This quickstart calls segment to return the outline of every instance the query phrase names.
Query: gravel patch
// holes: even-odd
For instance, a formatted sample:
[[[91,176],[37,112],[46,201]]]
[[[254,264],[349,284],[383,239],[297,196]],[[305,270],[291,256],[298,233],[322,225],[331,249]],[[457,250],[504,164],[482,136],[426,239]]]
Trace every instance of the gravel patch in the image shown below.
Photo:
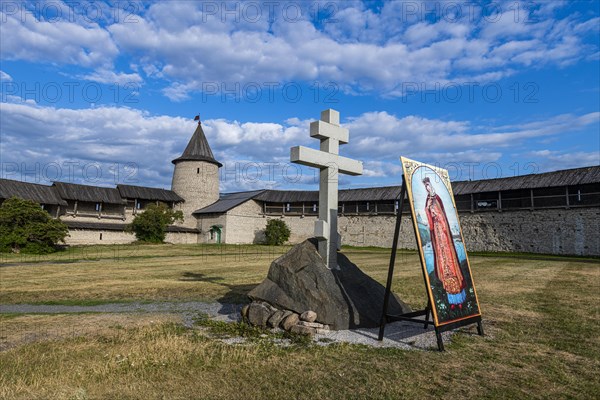
[[[332,331],[322,334],[317,334],[314,338],[318,345],[326,346],[337,343],[343,343],[358,344],[381,348],[398,348],[408,350],[426,350],[437,349],[437,341],[434,329],[431,327],[426,330],[421,325],[400,321],[386,324],[384,338],[382,341],[378,341],[379,328],[362,328],[347,330]],[[452,332],[443,332],[441,337],[446,345],[450,340]]]

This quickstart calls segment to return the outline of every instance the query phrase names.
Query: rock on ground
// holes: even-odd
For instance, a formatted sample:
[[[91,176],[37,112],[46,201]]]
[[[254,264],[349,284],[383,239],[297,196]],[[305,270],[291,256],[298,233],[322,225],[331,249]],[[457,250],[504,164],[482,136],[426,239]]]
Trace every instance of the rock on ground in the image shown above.
[[[292,313],[282,320],[281,324],[281,328],[287,331],[288,331],[299,322],[299,318],[298,314]]]
[[[303,321],[309,322],[313,322],[316,321],[317,317],[317,314],[313,311],[308,310],[310,311],[305,311],[305,312],[301,314],[300,319]]]
[[[364,273],[343,254],[338,254],[339,271],[328,269],[312,241],[308,240],[296,245],[285,254],[272,262],[266,279],[247,295],[254,301],[264,301],[280,309],[291,310],[299,314],[312,309],[317,315],[317,322],[330,326],[334,329],[346,329],[360,327],[377,327],[381,316],[385,287]],[[400,314],[412,310],[396,296],[391,295],[388,314]]]
[[[247,315],[248,321],[252,324],[256,326],[267,327],[267,322],[274,312],[274,310],[269,305],[257,302],[252,302],[249,307]]]
[[[281,310],[276,310],[270,317],[267,321],[267,324],[269,328],[277,328],[282,320],[285,314],[285,312]]]

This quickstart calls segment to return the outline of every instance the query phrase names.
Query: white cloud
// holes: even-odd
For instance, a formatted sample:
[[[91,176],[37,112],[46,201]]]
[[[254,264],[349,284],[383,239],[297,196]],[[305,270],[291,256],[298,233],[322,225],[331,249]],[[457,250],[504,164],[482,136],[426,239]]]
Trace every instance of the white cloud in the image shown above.
[[[557,168],[564,169],[581,167],[595,165],[600,165],[600,153],[596,152],[589,152],[581,151],[569,152],[546,150],[539,150],[537,151],[532,151],[527,154],[530,158],[534,159],[541,168],[541,170],[553,170]]]
[[[6,82],[11,82],[13,80],[11,76],[7,73],[1,70],[0,71],[0,80]]]
[[[597,44],[587,43],[586,38],[597,32],[598,18],[587,18],[580,15],[560,16],[559,11],[566,3],[539,6],[532,22],[525,7],[517,16],[513,9],[502,3],[503,13],[494,21],[482,19],[478,6],[474,18],[463,10],[463,14],[451,23],[448,14],[431,23],[422,14],[407,15],[406,2],[387,2],[378,11],[360,2],[334,2],[332,21],[316,23],[309,17],[315,13],[309,4],[295,3],[307,17],[295,22],[286,21],[283,3],[277,6],[275,22],[269,20],[269,5],[260,5],[262,16],[253,21],[245,2],[157,2],[140,9],[134,23],[126,18],[106,18],[99,21],[88,21],[76,12],[73,20],[48,21],[41,18],[20,18],[16,15],[4,15],[0,29],[2,58],[75,65],[91,69],[85,78],[101,82],[130,80],[142,81],[137,73],[115,71],[115,60],[121,56],[137,57],[136,63],[145,73],[166,83],[163,93],[173,101],[186,100],[194,91],[201,91],[207,82],[232,83],[304,81],[334,82],[348,93],[372,92],[393,96],[405,95],[398,85],[405,82],[441,83],[476,79],[483,83],[504,77],[524,68],[536,68],[549,64],[563,66],[598,53]],[[325,4],[318,3],[324,13]]]
[[[271,160],[278,156],[289,160],[289,148],[294,145],[301,144],[310,144],[311,140],[308,134],[308,125],[300,121],[285,124],[271,123],[264,123],[229,121],[221,119],[203,121],[203,128],[211,143],[218,151],[222,151],[226,158],[234,159],[248,159],[252,161],[260,161]]]
[[[8,15],[2,14],[3,21],[0,25],[0,43],[1,55],[3,59],[20,60],[39,62],[48,62],[77,65],[85,67],[92,67],[112,65],[113,60],[119,52],[117,47],[106,30],[95,24],[84,26],[76,22],[39,20],[30,15],[26,18],[21,18],[17,15]]]
[[[402,155],[412,156],[433,162],[446,162],[453,157],[457,160],[467,162],[480,161],[486,158],[497,161],[508,148],[512,151],[527,144],[529,140],[541,140],[561,134],[574,134],[586,128],[592,128],[600,123],[600,111],[581,115],[564,114],[541,120],[514,125],[488,126],[474,126],[470,121],[446,121],[413,116],[399,117],[383,112],[369,112],[351,120],[346,126],[351,130],[351,141],[343,149],[354,157],[383,158],[396,158]]]
[[[102,169],[102,179],[90,183],[114,184],[117,178],[122,181],[129,176],[124,171],[116,178],[111,168],[133,164],[137,168],[133,183],[169,188],[173,165],[169,162],[182,152],[196,126],[192,119],[157,115],[130,108],[104,107],[89,109],[72,109],[40,106],[29,103],[2,103],[2,157],[4,163],[24,163],[27,169],[56,163],[77,162],[79,170],[89,163],[97,163]],[[399,117],[385,112],[369,112],[349,119],[344,125],[351,130],[350,143],[341,147],[340,154],[364,161],[365,175],[348,182],[354,185],[389,184],[389,177],[399,174],[399,156],[403,155],[431,163],[473,163],[498,162],[516,152],[550,160],[563,167],[597,163],[597,156],[578,148],[570,152],[557,153],[534,149],[545,148],[544,140],[566,135],[575,135],[598,128],[600,113],[577,115],[566,114],[519,124],[496,126],[481,126],[469,121],[430,119],[418,116]],[[220,119],[206,119],[201,122],[216,159],[224,163],[222,187],[227,191],[271,187],[289,187],[295,185],[315,185],[315,170],[288,164],[290,147],[300,145],[316,148],[319,143],[308,135],[308,121],[292,117],[282,122],[245,122]],[[258,167],[262,171],[258,178],[251,172]],[[83,181],[80,173],[75,180]]]
[[[5,163],[23,163],[31,169],[34,164],[42,166],[54,163],[77,162],[80,167],[93,162],[101,166],[104,174],[100,182],[107,184],[114,183],[114,177],[110,169],[115,164],[123,166],[133,163],[137,166],[136,183],[169,187],[173,167],[170,161],[181,154],[197,125],[190,119],[176,117],[151,115],[146,112],[129,108],[101,107],[90,109],[74,109],[39,106],[35,104],[21,102],[16,98],[14,102],[2,103],[1,123],[2,127],[2,158]],[[204,130],[216,158],[227,166],[234,166],[243,163],[274,163],[279,165],[278,180],[266,174],[257,182],[246,179],[240,189],[280,185],[284,182],[282,168],[286,168],[289,161],[289,148],[296,144],[310,144],[307,122],[292,118],[285,124],[229,121],[218,119],[202,121]],[[228,190],[234,190],[235,182],[223,183]],[[78,180],[82,182],[83,178],[79,173]]]
[[[62,180],[85,181],[82,169],[90,163],[100,165],[102,172],[99,182],[107,184],[114,183],[115,178],[114,166],[134,165],[137,169],[136,174],[130,177],[134,182],[165,187],[169,186],[172,166],[169,162],[181,152],[194,129],[193,121],[175,117],[149,115],[141,111],[127,108],[102,107],[91,109],[71,109],[37,106],[29,104],[2,103],[2,150],[4,163],[23,163],[26,168],[31,169],[39,168],[42,173],[45,166],[58,164],[62,166]],[[77,163],[77,173],[71,178],[68,173],[68,162]]]
[[[499,79],[525,67],[536,67],[551,63],[563,66],[598,50],[585,46],[581,37],[593,29],[592,19],[559,18],[554,16],[552,8],[543,10],[536,23],[525,23],[525,15],[515,22],[514,11],[507,11],[495,22],[463,18],[453,23],[443,19],[435,23],[403,21],[394,6],[386,4],[378,14],[353,1],[348,6],[338,2],[337,23],[326,24],[321,30],[308,21],[289,23],[280,19],[271,25],[263,23],[234,25],[228,22],[219,25],[217,16],[204,19],[197,4],[178,5],[176,11],[182,14],[180,24],[164,13],[165,3],[152,5],[142,21],[137,24],[116,23],[108,27],[116,43],[126,51],[144,56],[150,69],[160,68],[161,75],[175,81],[163,92],[173,100],[187,99],[190,92],[202,90],[202,84],[208,82],[244,83],[301,80],[334,81],[347,92],[373,91],[394,96],[405,95],[396,88],[403,82],[446,82],[456,80],[477,80]]]
[[[396,162],[372,161],[365,161],[363,164],[363,176],[370,178],[382,178],[392,176],[396,176],[401,175],[402,171],[402,167],[400,163]]]
[[[111,85],[112,84],[126,85],[127,84],[140,84],[143,80],[138,73],[117,73],[111,70],[104,69],[100,69],[89,74],[83,75],[78,78]]]

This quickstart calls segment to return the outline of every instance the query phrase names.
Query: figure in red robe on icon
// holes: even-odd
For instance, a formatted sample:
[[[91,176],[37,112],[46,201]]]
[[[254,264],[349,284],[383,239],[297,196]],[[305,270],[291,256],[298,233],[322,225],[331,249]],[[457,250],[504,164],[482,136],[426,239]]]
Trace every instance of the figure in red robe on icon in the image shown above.
[[[423,182],[428,193],[425,209],[429,225],[431,241],[434,257],[434,270],[438,279],[440,280],[447,295],[448,301],[453,311],[457,306],[461,309],[466,297],[465,288],[466,286],[464,278],[460,268],[460,264],[452,236],[452,234],[441,198],[437,195],[430,181],[429,177],[424,177]]]

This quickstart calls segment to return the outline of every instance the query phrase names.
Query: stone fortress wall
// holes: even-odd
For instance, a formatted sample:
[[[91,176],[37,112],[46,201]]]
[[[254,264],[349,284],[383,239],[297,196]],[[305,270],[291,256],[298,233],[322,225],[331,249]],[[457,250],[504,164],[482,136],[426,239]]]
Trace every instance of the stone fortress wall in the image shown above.
[[[594,256],[600,256],[600,207],[536,210],[494,211],[475,213],[464,212],[459,214],[467,249],[471,251],[516,252]],[[209,236],[210,226],[221,225],[223,229],[221,241],[228,244],[240,244],[261,243],[264,239],[264,229],[268,220],[272,218],[281,218],[291,229],[290,243],[298,243],[313,235],[315,216],[263,216],[260,202],[250,200],[222,215],[204,216],[197,221],[200,234],[184,232],[169,232],[165,241],[178,244],[215,243]],[[356,215],[339,217],[339,228],[344,245],[357,246],[391,247],[396,216],[390,215]],[[132,234],[116,231],[71,229],[67,244],[122,244],[134,242],[135,238]],[[412,217],[404,213],[401,228],[399,248],[416,249]]]
[[[135,235],[124,231],[85,229],[69,229],[69,235],[65,240],[66,245],[91,245],[114,244],[127,244],[135,242]],[[165,242],[175,244],[194,244],[198,243],[198,234],[187,232],[167,232]]]
[[[494,211],[474,213],[467,212],[459,213],[464,238],[469,251],[508,252],[524,252],[550,254],[600,256],[600,207],[535,210]],[[257,243],[263,239],[263,231],[269,218],[281,218],[291,229],[290,243],[297,243],[313,235],[315,216],[262,216],[259,202],[252,200],[229,211],[223,224],[225,228],[224,243],[238,244]],[[392,215],[339,216],[339,229],[344,245],[358,246],[391,247],[396,217]],[[416,249],[412,217],[405,213],[402,219],[399,248]],[[198,228],[206,226],[201,219]]]
[[[468,251],[523,252],[553,254],[600,256],[600,207],[579,207],[530,210],[510,210],[479,212],[459,212],[461,224]],[[285,221],[291,229],[290,243],[298,243],[313,235],[315,216],[304,216],[288,215],[282,216],[264,215],[262,203],[254,200],[250,200],[222,214],[201,216],[198,220],[188,214],[185,226],[197,228],[201,233],[183,232],[168,232],[166,241],[172,243],[216,243],[216,238],[211,238],[210,230],[215,224],[222,227],[221,242],[229,244],[263,243],[264,231],[268,219],[279,218]],[[396,216],[389,215],[343,215],[339,217],[339,229],[344,245],[359,246],[391,247]],[[134,235],[122,231],[79,229],[70,228],[70,235],[66,240],[66,244],[125,244],[135,241]],[[404,213],[399,244],[401,248],[412,249],[416,248],[411,215]],[[62,215],[61,219],[86,222],[100,222],[98,217]],[[126,210],[126,220],[108,221],[103,217],[101,222],[129,223],[133,218],[133,210]]]

